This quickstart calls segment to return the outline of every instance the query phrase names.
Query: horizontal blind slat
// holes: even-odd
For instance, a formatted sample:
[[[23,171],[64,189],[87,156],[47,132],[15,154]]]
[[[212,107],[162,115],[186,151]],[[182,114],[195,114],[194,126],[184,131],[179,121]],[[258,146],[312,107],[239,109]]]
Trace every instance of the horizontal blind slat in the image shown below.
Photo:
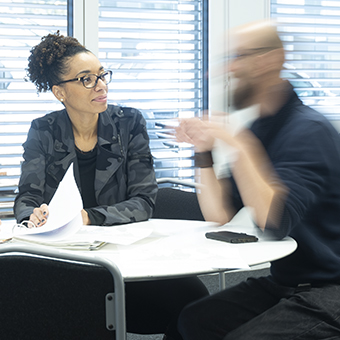
[[[286,54],[286,69],[282,71],[282,76],[290,80],[298,94],[305,104],[309,105],[318,110],[330,119],[340,119],[340,111],[336,106],[340,101],[340,91],[339,80],[336,79],[340,72],[340,52],[339,43],[340,23],[338,18],[340,13],[340,1],[334,1],[310,0],[298,1],[287,1],[271,0],[271,16],[278,22],[278,32],[283,42]]]

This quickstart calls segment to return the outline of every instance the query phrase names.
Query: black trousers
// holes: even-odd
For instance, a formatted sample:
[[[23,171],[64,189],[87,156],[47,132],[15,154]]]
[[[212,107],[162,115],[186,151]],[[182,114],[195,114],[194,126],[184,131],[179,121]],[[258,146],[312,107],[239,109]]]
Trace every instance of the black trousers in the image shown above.
[[[177,329],[178,317],[183,308],[188,304],[210,294],[208,290],[199,278],[195,277],[184,278],[134,282],[128,282],[125,287],[126,295],[126,319],[127,331],[131,333],[144,334],[161,334],[165,333],[173,339],[183,340]]]
[[[178,324],[179,330],[185,340],[276,340],[285,340],[292,339],[297,340],[326,339],[331,340],[340,339],[340,285],[328,285],[317,287],[306,285],[294,288],[282,286],[274,282],[271,277],[251,278],[244,282],[187,306],[180,315]]]

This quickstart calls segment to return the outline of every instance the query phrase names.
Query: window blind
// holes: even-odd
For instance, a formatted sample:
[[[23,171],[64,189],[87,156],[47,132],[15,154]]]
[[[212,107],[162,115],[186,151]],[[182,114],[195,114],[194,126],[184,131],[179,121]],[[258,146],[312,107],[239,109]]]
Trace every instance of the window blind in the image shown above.
[[[156,178],[171,177],[193,181],[194,173],[192,157],[193,153],[193,146],[178,144],[171,136],[169,127],[179,118],[199,116],[204,105],[204,99],[203,91],[207,80],[203,77],[205,65],[202,56],[206,49],[205,40],[206,27],[204,23],[207,0],[127,0],[121,1],[99,0],[99,58],[104,66],[113,71],[113,80],[109,87],[109,101],[120,105],[135,107],[142,112],[147,121],[147,126],[150,138],[150,143],[155,164]]]
[[[14,0],[2,1],[0,3],[0,214],[5,215],[12,213],[11,209],[20,174],[20,166],[22,159],[22,143],[26,140],[26,136],[32,120],[49,112],[61,108],[60,104],[56,101],[51,93],[37,95],[34,85],[23,80],[26,75],[27,61],[30,49],[40,41],[42,36],[60,30],[62,34],[66,34],[67,18],[67,0],[28,0],[22,1]]]
[[[278,24],[278,31],[280,36],[283,41],[286,54],[286,60],[285,69],[282,73],[283,77],[289,79],[295,88],[296,92],[305,104],[310,106],[322,113],[331,120],[336,120],[340,119],[340,46],[340,22],[339,18],[340,10],[340,1],[310,0],[271,0],[271,17],[277,20]]]

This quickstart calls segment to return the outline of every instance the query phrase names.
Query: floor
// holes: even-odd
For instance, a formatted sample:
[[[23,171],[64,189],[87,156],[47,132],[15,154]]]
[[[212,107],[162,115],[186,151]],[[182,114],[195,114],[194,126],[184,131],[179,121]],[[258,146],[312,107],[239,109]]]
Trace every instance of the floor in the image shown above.
[[[233,272],[231,272],[226,275],[226,287],[231,286],[245,279],[249,276],[259,277],[261,276],[268,275],[269,269],[265,266],[257,270]],[[216,274],[212,275],[208,275],[200,277],[207,287],[210,293],[212,294],[219,291],[219,276]],[[127,340],[162,340],[163,334],[151,335],[144,335],[132,334],[128,333]]]

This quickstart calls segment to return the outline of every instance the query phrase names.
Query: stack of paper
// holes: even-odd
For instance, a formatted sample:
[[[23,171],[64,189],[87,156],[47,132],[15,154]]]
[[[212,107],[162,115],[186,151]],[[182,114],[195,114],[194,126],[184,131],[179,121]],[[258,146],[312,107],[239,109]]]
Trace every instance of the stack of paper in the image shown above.
[[[96,242],[80,240],[75,239],[74,236],[80,229],[83,225],[81,213],[83,206],[81,197],[73,175],[73,164],[71,164],[59,185],[49,205],[49,213],[47,221],[42,227],[34,228],[30,228],[20,225],[13,227],[13,238],[23,241],[59,247],[76,249],[83,248],[89,249],[98,247],[102,242]]]

